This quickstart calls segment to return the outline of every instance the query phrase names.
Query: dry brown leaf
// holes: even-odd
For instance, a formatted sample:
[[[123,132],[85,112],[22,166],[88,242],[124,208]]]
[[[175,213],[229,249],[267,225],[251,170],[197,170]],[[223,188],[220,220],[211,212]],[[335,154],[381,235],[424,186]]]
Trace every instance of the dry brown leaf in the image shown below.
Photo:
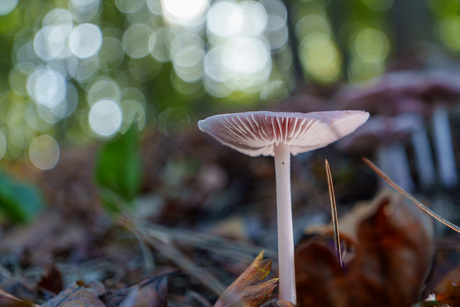
[[[344,274],[332,250],[326,246],[320,243],[305,241],[298,246],[295,254],[296,274],[296,285],[298,306],[334,306],[333,297],[330,292],[330,289],[335,289],[337,292],[343,288],[344,278]]]
[[[219,298],[214,307],[235,306],[259,306],[269,299],[271,294],[276,287],[278,279],[273,279],[265,282],[261,282],[270,272],[272,263],[271,259],[262,260],[263,258],[263,250],[253,262],[224,292]]]
[[[358,228],[358,238],[359,244],[356,249],[356,257],[351,262],[348,268],[347,283],[350,290],[350,302],[357,300],[365,305],[370,304],[374,306],[409,306],[417,301],[424,278],[430,266],[433,253],[433,244],[432,240],[433,230],[431,218],[423,213],[397,193],[394,197],[383,199],[376,212],[371,216],[363,221]]]
[[[38,284],[38,287],[45,289],[52,292],[52,293],[56,294],[62,291],[63,289],[63,280],[62,273],[58,270],[54,264],[52,264],[47,267],[45,272]]]
[[[269,299],[274,290],[278,284],[278,277],[264,282],[255,284],[244,289],[242,297],[238,299],[234,302],[229,305],[234,306],[257,307],[259,306]]]
[[[357,243],[354,256],[343,271],[339,268],[333,252],[327,246],[313,243],[298,246],[296,253],[296,276],[299,306],[409,306],[417,301],[424,278],[430,265],[433,252],[433,245],[432,240],[433,232],[431,219],[420,211],[398,194],[391,194],[379,199],[379,203],[374,212],[358,224],[357,231]]]
[[[63,291],[59,293],[56,297],[40,306],[43,307],[83,307],[89,306],[96,307],[100,306],[103,307],[105,306],[99,298],[105,291],[104,287],[101,283],[93,282],[86,286],[83,282],[78,281]]]

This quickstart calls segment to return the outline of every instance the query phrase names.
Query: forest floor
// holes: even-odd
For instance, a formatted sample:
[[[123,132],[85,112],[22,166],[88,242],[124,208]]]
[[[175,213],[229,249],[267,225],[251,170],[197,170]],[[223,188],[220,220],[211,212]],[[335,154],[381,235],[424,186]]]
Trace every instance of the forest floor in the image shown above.
[[[6,172],[20,180],[27,179],[38,184],[45,197],[46,206],[39,215],[24,224],[3,220],[0,236],[0,306],[195,306],[212,306],[221,297],[215,306],[290,306],[277,299],[277,260],[275,190],[273,158],[267,157],[252,158],[235,152],[210,139],[194,127],[168,136],[153,132],[143,137],[141,149],[142,175],[141,189],[130,207],[117,214],[111,213],[104,204],[94,178],[99,145],[64,150],[57,166],[49,171],[37,172],[23,165],[5,165]],[[296,260],[298,306],[437,306],[460,306],[460,237],[426,215],[399,193],[390,189],[357,157],[333,145],[292,159],[292,190]],[[330,203],[324,161],[326,157],[331,165],[339,216],[343,265],[338,264],[330,220]],[[414,191],[421,201],[436,208],[451,208],[455,201],[452,190],[435,188],[429,191]],[[242,276],[235,284],[229,286],[238,276]],[[432,294],[431,301],[423,301]]]

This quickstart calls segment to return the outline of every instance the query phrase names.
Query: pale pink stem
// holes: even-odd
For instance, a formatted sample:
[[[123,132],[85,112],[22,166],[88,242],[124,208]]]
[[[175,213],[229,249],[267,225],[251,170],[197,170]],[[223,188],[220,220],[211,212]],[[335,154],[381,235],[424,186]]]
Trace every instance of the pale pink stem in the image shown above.
[[[437,156],[437,162],[441,183],[448,187],[452,187],[456,185],[458,180],[456,169],[455,153],[454,152],[448,110],[444,104],[440,103],[435,109],[432,116],[433,125],[434,143]]]
[[[294,264],[294,245],[292,217],[291,194],[290,161],[290,154],[289,145],[280,144],[274,147],[274,154],[276,178],[277,211],[278,235],[278,256],[279,278],[279,295],[280,299],[288,301],[296,305],[295,271]]]

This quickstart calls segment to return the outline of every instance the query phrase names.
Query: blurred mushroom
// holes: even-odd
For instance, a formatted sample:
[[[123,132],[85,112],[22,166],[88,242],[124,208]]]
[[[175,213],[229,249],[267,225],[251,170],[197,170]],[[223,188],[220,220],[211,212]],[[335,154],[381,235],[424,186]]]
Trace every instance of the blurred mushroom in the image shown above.
[[[419,99],[410,99],[417,95],[420,91],[419,85],[422,81],[420,74],[412,71],[398,72],[388,73],[382,76],[363,83],[347,86],[337,93],[334,98],[339,107],[346,109],[362,109],[374,114],[391,116],[407,112],[414,112],[423,115],[427,115],[430,109],[424,102]]]
[[[425,101],[433,104],[432,119],[432,123],[434,146],[436,154],[436,158],[440,180],[444,186],[451,187],[457,184],[458,180],[455,157],[449,120],[448,105],[456,105],[457,101],[460,97],[460,83],[456,82],[460,76],[444,73],[433,73],[425,79],[421,86],[421,98]]]
[[[218,115],[199,121],[198,125],[201,130],[209,134],[225,145],[244,154],[251,156],[273,156],[275,161],[278,230],[278,258],[280,285],[279,298],[296,304],[294,261],[294,247],[291,202],[290,163],[290,156],[324,147],[333,142],[351,133],[368,120],[369,113],[361,111],[335,111],[304,113],[289,113],[261,111]]]
[[[423,73],[415,71],[404,71],[402,72],[389,73],[372,81],[370,85],[364,86],[350,86],[339,92],[335,98],[339,105],[345,108],[359,108],[375,114],[388,115],[395,115],[404,112],[414,112],[427,118],[431,116],[434,146],[436,154],[436,159],[439,178],[442,184],[449,187],[455,185],[458,180],[455,158],[447,109],[447,104],[453,102],[460,97],[460,85],[457,81],[460,76],[444,73]],[[412,139],[418,161],[418,172],[421,184],[425,187],[430,186],[434,181],[433,173],[434,168],[429,145],[429,140],[426,130],[418,130]]]
[[[414,183],[411,176],[409,164],[404,144],[404,141],[410,137],[414,132],[419,131],[423,128],[422,119],[413,113],[404,113],[393,117],[383,116],[373,116],[366,124],[361,127],[353,134],[344,139],[341,144],[352,151],[362,151],[362,147],[365,146],[365,150],[373,152],[376,148],[375,155],[377,163],[388,176],[407,191],[411,191],[414,187]]]

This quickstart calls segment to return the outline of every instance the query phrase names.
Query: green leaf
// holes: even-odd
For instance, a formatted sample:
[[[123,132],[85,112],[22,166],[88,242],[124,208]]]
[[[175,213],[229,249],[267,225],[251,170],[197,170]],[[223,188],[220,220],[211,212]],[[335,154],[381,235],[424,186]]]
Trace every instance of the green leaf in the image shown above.
[[[101,148],[97,156],[95,171],[95,181],[98,186],[101,198],[107,210],[113,212],[119,212],[123,211],[126,205],[130,205],[138,194],[141,185],[142,175],[142,166],[140,154],[140,146],[139,133],[134,124],[122,135],[105,143]]]
[[[28,183],[18,181],[11,178],[4,174],[0,174],[0,210],[1,214],[11,221],[17,223],[26,223],[32,220],[43,210],[44,206],[42,196],[38,188]]]

